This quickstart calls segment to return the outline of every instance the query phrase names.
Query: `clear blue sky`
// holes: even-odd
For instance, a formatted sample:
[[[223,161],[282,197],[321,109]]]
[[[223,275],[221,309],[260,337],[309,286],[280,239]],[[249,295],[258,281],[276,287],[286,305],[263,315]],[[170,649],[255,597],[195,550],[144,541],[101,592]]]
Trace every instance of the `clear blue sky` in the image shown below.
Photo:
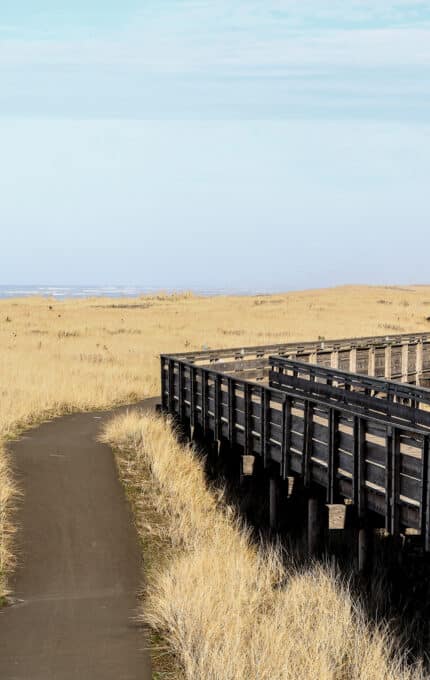
[[[0,284],[135,284],[171,287],[287,289],[358,282],[379,283],[429,282],[430,222],[430,2],[383,0],[270,0],[262,1],[190,0],[77,0],[66,4],[55,0],[15,0],[0,8]]]

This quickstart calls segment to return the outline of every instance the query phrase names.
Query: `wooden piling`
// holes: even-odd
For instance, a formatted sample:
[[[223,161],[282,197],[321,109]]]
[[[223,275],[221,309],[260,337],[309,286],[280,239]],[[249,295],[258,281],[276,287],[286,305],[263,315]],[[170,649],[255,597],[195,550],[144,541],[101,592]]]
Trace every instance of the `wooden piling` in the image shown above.
[[[309,556],[312,556],[316,554],[318,546],[320,522],[319,519],[319,504],[317,498],[309,498],[308,503],[308,536],[307,534],[308,552]]]
[[[369,530],[363,527],[359,529],[358,536],[358,570],[361,574],[368,570],[369,562]]]
[[[248,476],[252,476],[254,472],[255,456],[251,455],[243,455],[242,458],[242,474],[244,477]]]
[[[276,530],[278,517],[277,518],[278,502],[278,479],[272,476],[269,480],[269,525],[271,530]]]

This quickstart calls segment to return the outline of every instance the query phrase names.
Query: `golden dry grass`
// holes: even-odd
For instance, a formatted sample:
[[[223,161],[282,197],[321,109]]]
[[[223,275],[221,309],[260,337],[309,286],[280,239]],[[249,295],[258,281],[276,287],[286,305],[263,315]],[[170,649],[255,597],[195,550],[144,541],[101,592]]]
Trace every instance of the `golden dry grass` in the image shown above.
[[[400,655],[395,652],[387,632],[366,622],[362,611],[354,602],[346,585],[332,572],[316,564],[303,572],[285,566],[277,549],[256,547],[220,492],[215,493],[207,487],[203,467],[191,447],[178,444],[173,431],[164,418],[133,413],[117,417],[105,428],[103,440],[131,453],[136,468],[149,466],[153,483],[152,490],[145,485],[140,493],[152,495],[152,501],[165,519],[162,530],[172,546],[169,563],[152,567],[141,617],[164,636],[175,655],[187,680],[314,680],[418,680],[425,676],[418,670],[407,670]]]
[[[345,287],[268,296],[199,298],[191,295],[148,296],[135,300],[90,299],[79,301],[50,301],[43,299],[0,300],[0,452],[5,441],[29,425],[69,411],[108,407],[114,404],[130,402],[159,392],[159,353],[197,349],[203,346],[218,347],[239,346],[309,339],[404,332],[430,329],[430,287],[401,288],[377,287]],[[13,503],[13,484],[3,455],[0,470],[0,596],[6,589],[5,575],[12,566],[10,510]]]

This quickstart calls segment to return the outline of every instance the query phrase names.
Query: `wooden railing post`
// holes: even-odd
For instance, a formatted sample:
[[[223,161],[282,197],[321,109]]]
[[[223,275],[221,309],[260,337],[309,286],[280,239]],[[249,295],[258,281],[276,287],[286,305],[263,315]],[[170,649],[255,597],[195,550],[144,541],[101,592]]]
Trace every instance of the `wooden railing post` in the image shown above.
[[[263,389],[262,398],[262,411],[261,415],[262,423],[261,422],[262,430],[262,446],[263,464],[266,469],[268,465],[268,450],[270,431],[269,433],[270,425],[270,394],[268,389]]]
[[[184,393],[183,374],[184,366],[182,362],[178,362],[178,415],[182,422],[184,415]]]
[[[229,377],[228,382],[228,419],[229,437],[229,441],[231,448],[234,443],[234,388],[235,384],[233,379]]]
[[[336,476],[338,464],[338,413],[334,408],[330,408],[329,413],[328,442],[329,440],[328,449],[327,478],[327,502],[332,505],[335,502],[336,494]]]
[[[401,382],[406,383],[408,382],[409,369],[408,365],[409,349],[409,344],[408,342],[402,343],[401,348]]]
[[[417,386],[421,385],[423,368],[423,342],[421,338],[417,343],[416,348],[416,366],[415,370],[416,372],[416,384]]]
[[[174,413],[174,360],[169,358],[168,363],[168,408],[170,413]]]
[[[384,371],[384,377],[387,379],[391,379],[392,371],[392,346],[388,344],[385,348],[385,353],[384,362],[385,366]]]
[[[282,441],[281,464],[281,475],[284,480],[288,478],[290,471],[290,452],[291,430],[291,400],[289,396],[286,396],[282,406],[282,411],[283,415],[282,422]]]
[[[304,425],[303,448],[302,471],[305,487],[308,487],[310,483],[310,461],[312,449],[312,440],[313,418],[313,406],[309,400],[305,400],[304,405]]]
[[[376,351],[374,346],[369,347],[368,366],[368,375],[371,376],[375,376],[376,372]]]
[[[194,365],[190,365],[190,439],[193,440],[194,438],[196,422],[196,369]]]
[[[160,360],[161,366],[161,401],[163,410],[167,410],[168,406],[168,393],[167,395],[168,387],[168,377],[166,369],[166,358],[161,356],[161,362]]]
[[[357,349],[354,347],[350,349],[349,364],[349,370],[352,374],[356,372],[357,362]]]
[[[331,352],[330,363],[331,363],[331,367],[335,369],[339,368],[339,351],[336,349],[335,349]]]
[[[421,533],[423,537],[424,548],[426,552],[430,552],[430,461],[429,440],[429,436],[425,435],[423,439],[422,458],[422,484],[420,516]]]

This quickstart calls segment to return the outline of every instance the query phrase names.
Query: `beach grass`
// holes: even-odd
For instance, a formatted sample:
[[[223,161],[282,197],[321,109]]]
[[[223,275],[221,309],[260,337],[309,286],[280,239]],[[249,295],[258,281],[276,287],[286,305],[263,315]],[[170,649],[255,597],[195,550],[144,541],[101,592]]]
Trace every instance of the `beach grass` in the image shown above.
[[[43,420],[69,412],[105,408],[159,394],[159,353],[165,352],[283,342],[353,336],[421,331],[430,330],[430,287],[381,287],[348,286],[323,290],[310,290],[276,295],[199,297],[192,294],[150,295],[127,299],[97,298],[58,301],[40,297],[0,300],[0,597],[8,592],[7,577],[14,565],[13,546],[13,508],[17,493],[5,452],[5,443],[27,428]]]
[[[229,506],[222,491],[208,486],[202,461],[190,445],[179,443],[169,420],[157,415],[143,415],[133,412],[115,417],[105,428],[102,441],[110,443],[134,470],[134,480],[142,478],[143,485],[135,487],[135,506],[151,506],[162,521],[152,525],[152,530],[159,533],[164,545],[161,562],[151,559],[146,572],[145,594],[140,617],[164,643],[178,667],[176,676],[190,680],[327,680],[424,680],[425,674],[418,668],[408,669],[395,637],[386,626],[370,624],[359,603],[352,595],[347,582],[328,566],[312,563],[300,569],[287,560],[278,547],[257,545],[233,508]],[[140,533],[144,537],[148,534],[145,525],[140,523]]]

